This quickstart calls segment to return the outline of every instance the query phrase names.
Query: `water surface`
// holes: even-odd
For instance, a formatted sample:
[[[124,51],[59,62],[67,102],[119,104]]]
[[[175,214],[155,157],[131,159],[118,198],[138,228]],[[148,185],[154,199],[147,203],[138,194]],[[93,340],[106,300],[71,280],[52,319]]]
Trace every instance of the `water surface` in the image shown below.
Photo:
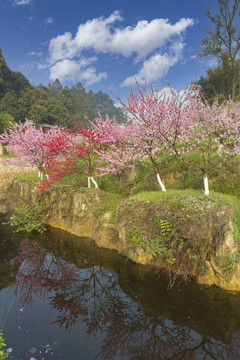
[[[78,238],[65,232],[53,229],[42,235],[14,234],[7,225],[0,227],[0,330],[2,326],[8,348],[13,349],[8,358],[13,360],[45,359],[92,360],[96,359],[109,360],[121,359],[142,360],[167,359],[240,359],[240,294],[224,291],[215,287],[198,286],[193,282],[185,283],[178,281],[169,289],[169,278],[153,269],[135,264],[113,251],[97,248],[91,240]]]

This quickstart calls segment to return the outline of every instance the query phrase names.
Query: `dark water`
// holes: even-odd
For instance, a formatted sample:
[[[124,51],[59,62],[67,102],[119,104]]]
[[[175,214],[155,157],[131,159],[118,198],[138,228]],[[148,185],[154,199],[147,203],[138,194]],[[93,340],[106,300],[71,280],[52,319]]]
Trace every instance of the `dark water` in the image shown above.
[[[169,289],[169,279],[165,276],[145,267],[133,263],[115,252],[98,248],[91,242],[54,229],[49,230],[47,234],[35,236],[13,234],[7,226],[1,226],[0,234],[0,331],[2,327],[8,348],[13,348],[8,359],[22,360],[62,359],[66,360],[119,359],[137,359],[141,360],[164,359],[240,359],[240,294],[227,292],[215,287],[207,288],[191,283],[177,283]]]

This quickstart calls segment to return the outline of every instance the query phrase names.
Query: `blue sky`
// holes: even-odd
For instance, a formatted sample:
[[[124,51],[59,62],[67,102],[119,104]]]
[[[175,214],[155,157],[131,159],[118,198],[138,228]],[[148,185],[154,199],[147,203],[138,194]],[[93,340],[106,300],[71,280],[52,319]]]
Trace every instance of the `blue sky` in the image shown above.
[[[71,86],[80,81],[87,90],[107,92],[112,98],[120,96],[123,100],[128,96],[130,89],[135,87],[135,76],[141,84],[145,83],[157,90],[164,88],[169,83],[178,91],[184,89],[189,82],[199,79],[211,65],[210,59],[198,58],[197,53],[201,48],[201,41],[207,33],[203,30],[211,25],[205,13],[208,6],[215,15],[217,8],[217,0],[123,0],[119,1],[111,0],[0,0],[0,47],[11,70],[22,72],[34,86],[40,83],[46,85],[57,77],[63,85]]]

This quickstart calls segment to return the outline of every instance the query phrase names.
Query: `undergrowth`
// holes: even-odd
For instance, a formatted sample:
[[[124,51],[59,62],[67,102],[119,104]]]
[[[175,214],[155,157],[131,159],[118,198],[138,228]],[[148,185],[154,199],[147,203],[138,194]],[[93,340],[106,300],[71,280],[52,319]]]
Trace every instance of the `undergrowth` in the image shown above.
[[[196,241],[196,239],[186,239],[179,235],[178,230],[178,226],[171,221],[162,217],[162,215],[156,214],[154,221],[154,226],[158,229],[158,233],[155,237],[151,237],[143,228],[136,228],[128,231],[127,235],[128,241],[129,241],[135,244],[137,250],[141,252],[146,256],[151,256],[152,260],[156,263],[166,264],[165,268],[169,273],[176,272],[174,273],[180,275],[185,279],[192,276],[195,276],[205,271],[205,261],[213,251],[213,247],[206,240],[202,241]]]
[[[8,222],[15,230],[17,232],[25,231],[28,232],[37,231],[35,232],[43,233],[46,229],[43,223],[43,219],[45,218],[45,213],[48,207],[46,203],[45,196],[42,194],[36,194],[32,204],[28,204],[24,203],[21,207],[16,209],[16,214],[13,214],[9,222]]]
[[[0,360],[4,360],[7,359],[8,355],[9,355],[5,350],[4,348],[6,347],[5,338],[4,340],[3,335],[0,331]]]
[[[228,274],[229,274],[234,271],[234,270],[236,266],[236,261],[239,255],[238,251],[237,250],[232,253],[230,253],[226,251],[222,251],[222,253],[217,257],[217,261],[220,268],[223,273]]]

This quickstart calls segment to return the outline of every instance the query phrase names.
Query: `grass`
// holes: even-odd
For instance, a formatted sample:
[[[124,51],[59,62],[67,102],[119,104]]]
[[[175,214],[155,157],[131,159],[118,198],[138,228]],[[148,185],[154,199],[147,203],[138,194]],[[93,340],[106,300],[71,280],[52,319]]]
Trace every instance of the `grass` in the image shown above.
[[[99,216],[103,215],[104,213],[111,212],[115,217],[116,213],[116,210],[117,206],[123,199],[124,198],[120,195],[116,194],[111,194],[111,196],[107,197],[104,203],[101,207],[95,208],[92,212],[93,215],[98,217]]]
[[[198,169],[191,167],[187,167],[177,156],[166,153],[157,159],[159,166],[159,173],[164,183],[167,190],[203,190],[203,179],[202,172]],[[156,178],[153,173],[151,165],[146,160],[135,168],[136,174],[135,179],[131,181],[126,181],[126,174],[117,175],[111,174],[101,177],[96,177],[99,188],[110,193],[121,194],[127,196],[141,192],[148,191],[159,191],[159,185]],[[212,191],[240,197],[240,178],[239,174],[240,168],[240,157],[236,158],[223,165],[222,168],[214,167],[209,173],[209,181],[210,193]],[[78,188],[87,186],[87,178],[80,169],[71,172],[68,176],[63,177],[56,183],[52,186],[60,186]],[[26,181],[39,184],[39,179],[36,173],[21,176],[21,181]],[[191,161],[197,160],[198,155],[194,154],[188,154]]]
[[[234,207],[236,210],[234,221],[234,237],[240,244],[240,208],[239,204],[240,194],[240,156],[224,164],[221,168],[214,167],[209,173],[209,178],[210,196],[205,196],[203,192],[203,180],[201,171],[195,168],[188,167],[175,156],[166,152],[157,159],[159,166],[159,172],[168,192],[162,192],[153,173],[152,167],[147,161],[143,161],[135,170],[136,172],[134,180],[130,181],[126,181],[126,174],[118,175],[110,174],[103,177],[96,178],[99,188],[115,196],[116,201],[111,202],[98,209],[93,211],[97,214],[101,214],[107,211],[115,211],[116,205],[122,199],[131,196],[131,198],[137,201],[144,201],[163,202],[167,203],[174,209],[183,207],[191,213],[191,211],[199,211],[199,207],[206,212],[213,208],[224,205]],[[80,169],[72,172],[67,176],[62,177],[62,179],[51,186],[55,187],[62,187],[76,190],[87,191],[87,178]],[[36,173],[28,173],[20,176],[20,181],[26,181],[32,183],[39,184],[40,180]],[[194,161],[199,155],[192,153],[189,156],[189,160]]]
[[[204,202],[208,203],[211,202],[216,205],[221,205],[232,206],[237,209],[240,205],[240,201],[236,197],[229,195],[218,193],[212,192],[207,196],[202,192],[194,190],[170,190],[166,192],[158,191],[142,192],[132,196],[132,199],[139,201],[143,201],[162,202],[162,201],[175,204],[176,199],[182,205],[188,207],[189,203],[193,202],[199,203]]]
[[[166,192],[145,192],[139,193],[131,198],[137,201],[146,201],[158,203],[162,203],[161,202],[169,204],[173,209],[184,207],[190,214],[194,212],[199,212],[199,210],[206,214],[211,211],[218,208],[222,208],[223,206],[232,207],[235,209],[234,221],[233,226],[233,233],[234,241],[240,244],[240,199],[234,196],[219,193],[211,192],[209,196],[207,196],[202,193],[198,191],[190,190],[171,190]]]
[[[40,178],[38,176],[37,172],[32,172],[34,173],[27,173],[19,176],[20,183],[21,182],[28,182],[36,184],[40,184]]]

